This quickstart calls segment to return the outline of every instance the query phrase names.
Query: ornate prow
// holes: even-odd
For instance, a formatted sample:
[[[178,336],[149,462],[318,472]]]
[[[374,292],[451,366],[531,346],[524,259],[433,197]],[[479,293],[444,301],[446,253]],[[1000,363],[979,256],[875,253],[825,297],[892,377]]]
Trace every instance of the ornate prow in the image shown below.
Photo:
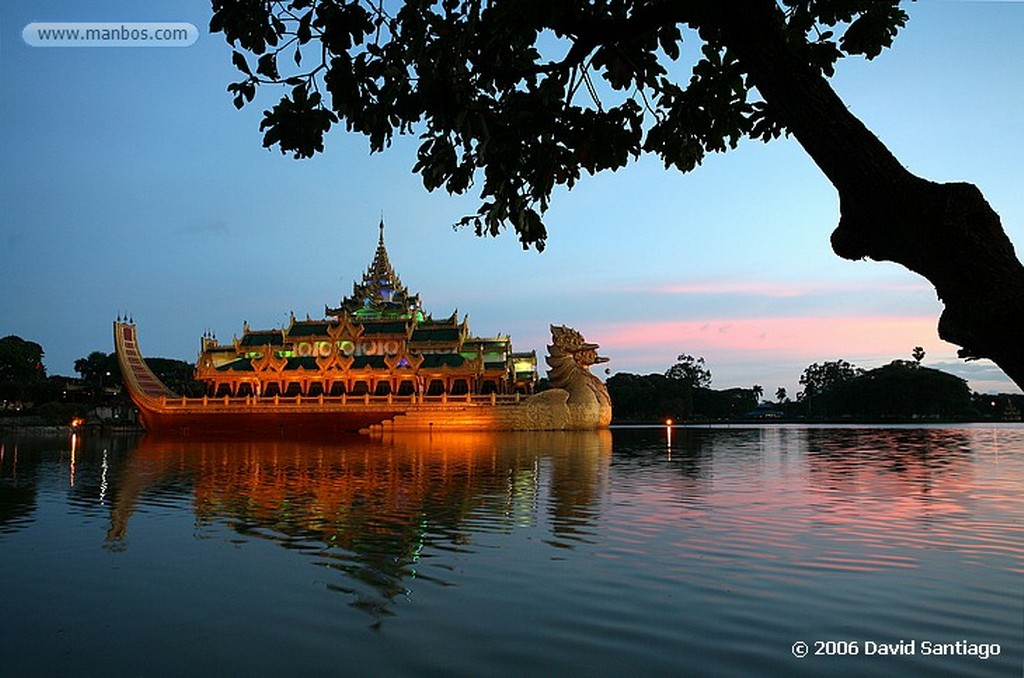
[[[171,398],[180,397],[171,390],[156,376],[145,362],[139,349],[135,325],[129,322],[115,321],[114,326],[114,336],[115,350],[125,385],[133,401],[141,407],[141,402],[156,400],[166,397]]]

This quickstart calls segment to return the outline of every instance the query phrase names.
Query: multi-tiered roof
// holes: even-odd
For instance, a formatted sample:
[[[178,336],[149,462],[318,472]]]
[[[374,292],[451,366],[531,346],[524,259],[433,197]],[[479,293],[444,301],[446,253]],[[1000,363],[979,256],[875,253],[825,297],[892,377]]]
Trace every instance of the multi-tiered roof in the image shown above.
[[[364,274],[361,282],[354,282],[352,295],[343,299],[340,306],[336,308],[325,307],[325,315],[338,317],[345,313],[368,320],[372,318],[389,319],[414,319],[423,317],[419,295],[410,295],[392,266],[389,259],[384,240],[384,224],[382,219],[379,225],[379,239],[373,260]]]
[[[287,328],[254,331],[245,324],[242,336],[223,346],[211,337],[204,337],[195,378],[206,383],[210,396],[279,393],[283,395],[355,394],[366,393],[385,395],[531,392],[536,379],[536,354],[513,354],[509,336],[483,338],[470,335],[466,317],[460,321],[457,312],[437,321],[423,311],[418,294],[410,294],[391,265],[384,239],[384,225],[381,221],[377,246],[371,265],[336,309],[325,306],[325,318],[298,320],[292,315]]]

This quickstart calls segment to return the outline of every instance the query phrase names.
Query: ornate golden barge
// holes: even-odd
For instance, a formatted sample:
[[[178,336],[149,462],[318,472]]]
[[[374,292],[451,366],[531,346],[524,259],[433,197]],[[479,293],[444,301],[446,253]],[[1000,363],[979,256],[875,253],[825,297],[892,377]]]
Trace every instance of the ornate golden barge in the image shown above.
[[[556,430],[605,428],[611,420],[611,404],[603,382],[589,372],[590,365],[606,361],[576,330],[552,325],[552,343],[548,348],[550,389],[537,394],[536,352],[515,353],[508,336],[480,337],[469,334],[467,318],[459,320],[457,312],[439,321],[423,311],[418,295],[409,294],[389,262],[382,222],[375,257],[363,276],[337,308],[326,307],[323,319],[290,320],[288,327],[257,331],[244,324],[242,336],[222,345],[209,333],[203,335],[194,378],[206,389],[200,398],[173,393],[147,366],[140,351],[136,325],[120,318],[114,324],[114,345],[126,386],[146,430],[188,432],[302,431],[318,433],[369,430]]]

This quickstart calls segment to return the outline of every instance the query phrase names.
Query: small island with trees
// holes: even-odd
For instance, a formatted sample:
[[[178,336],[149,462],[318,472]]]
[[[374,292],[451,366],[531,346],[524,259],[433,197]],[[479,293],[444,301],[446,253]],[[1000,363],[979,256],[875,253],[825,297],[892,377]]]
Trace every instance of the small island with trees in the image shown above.
[[[783,386],[769,393],[761,384],[719,390],[712,388],[712,373],[704,358],[682,353],[665,372],[642,375],[620,371],[605,381],[613,403],[613,424],[661,424],[670,419],[677,424],[727,422],[858,422],[871,423],[1020,421],[1024,405],[1024,394],[981,394],[972,392],[964,378],[922,365],[924,350],[915,346],[910,360],[896,359],[880,367],[866,370],[841,359],[808,365],[799,379],[801,390],[791,396]],[[41,344],[12,335],[0,339],[0,428],[63,427],[74,421],[100,426],[135,428],[134,411],[125,391],[115,354],[95,351],[74,362],[77,377],[48,375],[43,360],[45,353]],[[178,393],[197,396],[203,393],[203,384],[193,381],[195,365],[179,360],[152,357],[145,361],[159,378]]]

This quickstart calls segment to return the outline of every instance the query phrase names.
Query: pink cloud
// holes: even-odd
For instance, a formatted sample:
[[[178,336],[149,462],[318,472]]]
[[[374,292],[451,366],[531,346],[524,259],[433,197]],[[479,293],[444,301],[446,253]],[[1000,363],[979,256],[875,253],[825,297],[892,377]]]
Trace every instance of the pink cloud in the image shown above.
[[[613,355],[617,351],[636,354],[657,352],[672,356],[682,351],[692,353],[745,354],[748,359],[760,355],[782,358],[808,358],[812,360],[873,355],[887,355],[893,358],[908,357],[912,347],[919,345],[932,354],[949,354],[953,347],[937,338],[935,316],[912,317],[859,316],[855,317],[797,317],[731,318],[718,320],[611,323],[591,328],[590,332],[601,345],[603,352]]]
[[[800,281],[790,282],[773,280],[765,281],[747,280],[726,278],[676,282],[656,284],[642,291],[670,295],[745,295],[782,298],[849,292],[908,291],[931,290],[930,286],[924,281],[878,281],[853,283],[845,282]]]

